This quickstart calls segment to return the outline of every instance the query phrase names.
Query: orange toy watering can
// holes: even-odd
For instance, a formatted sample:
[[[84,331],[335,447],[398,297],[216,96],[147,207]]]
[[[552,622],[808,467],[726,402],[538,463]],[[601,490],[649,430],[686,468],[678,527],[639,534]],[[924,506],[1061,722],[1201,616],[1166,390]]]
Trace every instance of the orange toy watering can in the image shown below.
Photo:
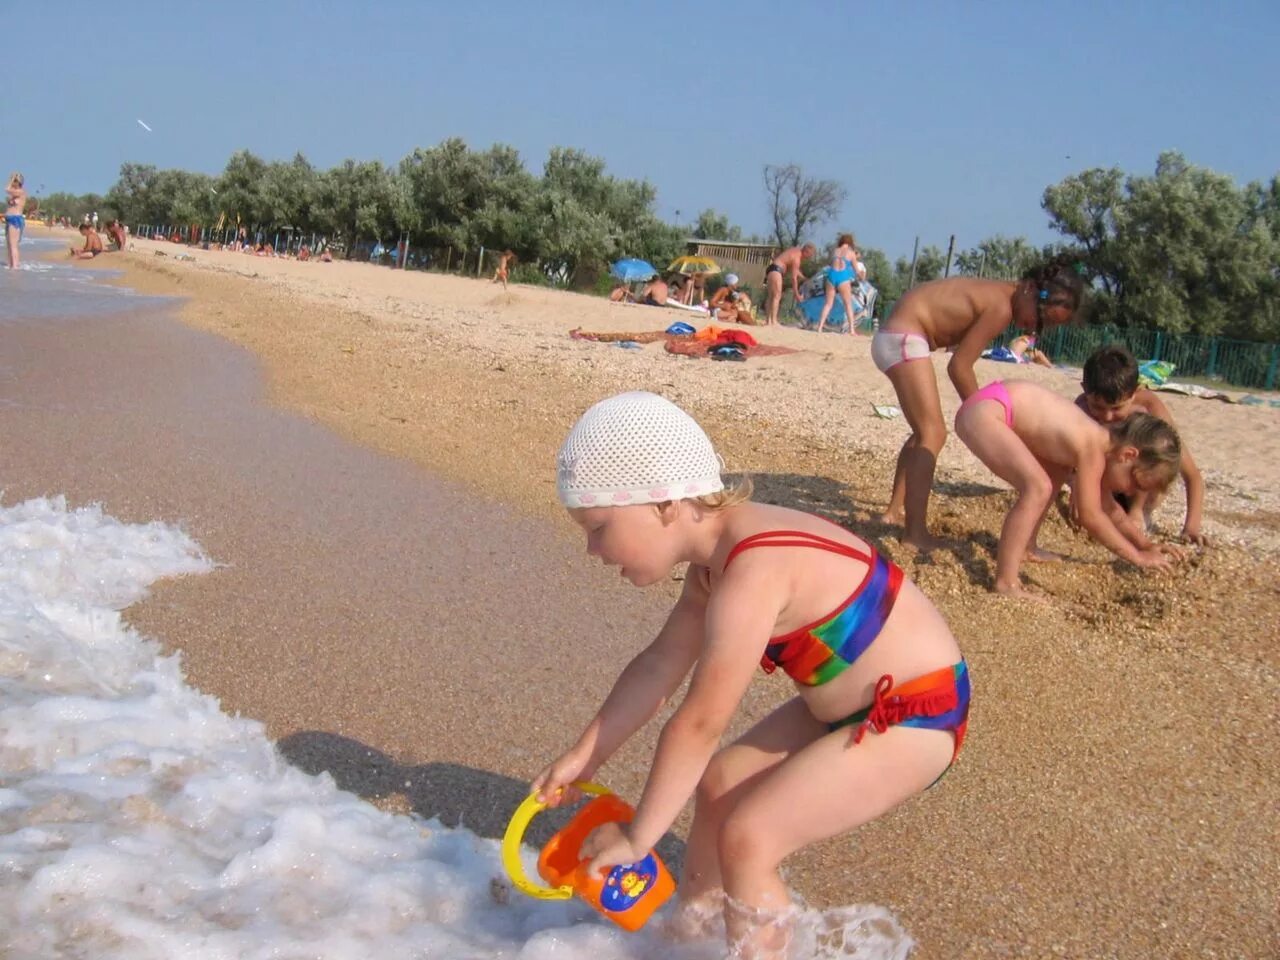
[[[588,870],[588,860],[580,854],[580,846],[594,829],[607,822],[628,823],[634,818],[634,809],[607,789],[595,783],[579,782],[574,786],[596,796],[581,808],[567,825],[553,836],[543,848],[538,859],[538,873],[551,887],[541,887],[528,881],[520,861],[521,842],[529,821],[546,806],[533,794],[524,800],[511,819],[502,843],[502,861],[514,885],[524,893],[542,899],[566,899],[576,894],[607,918],[630,931],[638,930],[675,890],[675,882],[661,860],[653,850],[637,863],[614,866],[604,873]]]

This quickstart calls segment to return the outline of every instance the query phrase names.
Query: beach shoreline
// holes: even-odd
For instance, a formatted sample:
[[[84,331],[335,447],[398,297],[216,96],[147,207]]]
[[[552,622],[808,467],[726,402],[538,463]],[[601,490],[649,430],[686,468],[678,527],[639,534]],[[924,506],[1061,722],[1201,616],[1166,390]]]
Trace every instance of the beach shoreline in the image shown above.
[[[662,329],[682,314],[516,285],[508,291],[471,279],[397,272],[364,264],[279,261],[135,240],[133,252],[86,263],[124,272],[118,281],[144,293],[182,296],[181,321],[236,344],[260,359],[271,400],[361,445],[453,481],[530,519],[544,535],[571,544],[574,533],[555,501],[552,457],[570,423],[592,401],[624,387],[658,389],[702,418],[731,469],[753,474],[761,498],[822,512],[870,537],[906,566],[951,622],[976,676],[972,736],[957,768],[936,791],[850,837],[819,845],[788,864],[790,881],[816,903],[883,902],[897,912],[927,957],[1260,955],[1277,934],[1273,894],[1280,872],[1266,837],[1278,774],[1276,586],[1280,505],[1268,485],[1280,461],[1274,436],[1280,412],[1173,397],[1169,403],[1207,469],[1209,530],[1221,544],[1166,579],[1145,579],[1051,522],[1047,545],[1068,551],[1074,562],[1032,574],[1054,599],[1036,610],[986,593],[993,544],[1008,496],[953,437],[943,454],[933,517],[954,548],[935,558],[912,558],[873,517],[883,506],[903,424],[874,417],[870,405],[895,403],[888,381],[874,370],[864,338],[750,327],[753,336],[800,352],[734,364],[670,356],[656,343],[635,350],[569,338],[570,328],[615,332]],[[341,730],[324,698],[285,686],[244,693],[252,661],[255,645],[220,636],[216,623],[200,634],[209,649],[188,651],[197,683],[232,710],[249,709],[279,738]],[[453,761],[481,767],[494,726],[475,729],[421,706],[422,743],[387,719],[363,724],[356,739],[403,768],[430,761],[431,730],[447,729]],[[151,633],[212,615],[224,597],[213,573],[207,585],[167,584],[132,616]],[[561,748],[566,729],[547,723],[522,732],[520,751],[496,751],[487,768],[517,780]],[[1063,372],[990,364],[982,379],[1015,372],[1069,394],[1075,388]],[[582,637],[560,652],[568,667],[603,672],[596,642]],[[362,651],[326,648],[328,677],[353,669]],[[615,767],[623,787],[635,788],[643,749]],[[751,707],[762,711],[786,692],[771,681]],[[520,723],[519,708],[494,702],[497,721]],[[379,802],[429,814],[402,794]],[[652,614],[664,597],[648,594],[633,610]],[[278,651],[261,651],[261,668],[279,668]],[[957,404],[944,385],[948,417]],[[251,609],[236,623],[251,630]],[[1173,503],[1161,517],[1181,518]]]

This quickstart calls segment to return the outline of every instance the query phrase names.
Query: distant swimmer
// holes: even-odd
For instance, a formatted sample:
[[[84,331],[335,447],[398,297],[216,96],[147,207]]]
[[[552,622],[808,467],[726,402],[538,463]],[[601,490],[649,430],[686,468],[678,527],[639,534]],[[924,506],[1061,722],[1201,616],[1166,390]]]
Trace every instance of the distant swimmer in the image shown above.
[[[802,262],[813,257],[816,253],[816,248],[812,243],[792,247],[777,255],[766,269],[765,275],[766,297],[765,301],[766,325],[778,324],[778,314],[783,293],[784,275],[790,274],[792,291],[797,301],[804,299],[800,291],[800,285],[804,280],[801,271]]]

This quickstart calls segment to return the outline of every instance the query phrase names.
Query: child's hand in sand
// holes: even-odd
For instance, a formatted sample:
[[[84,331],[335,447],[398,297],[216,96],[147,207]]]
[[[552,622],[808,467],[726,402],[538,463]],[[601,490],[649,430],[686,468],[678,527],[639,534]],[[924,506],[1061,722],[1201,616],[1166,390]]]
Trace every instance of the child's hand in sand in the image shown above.
[[[1139,567],[1148,570],[1167,570],[1171,562],[1171,557],[1163,548],[1168,545],[1161,545],[1140,551],[1136,562]]]
[[[1188,555],[1188,551],[1186,547],[1177,544],[1167,543],[1157,544],[1155,548],[1175,561],[1180,562],[1186,560]]]
[[[1197,546],[1208,546],[1209,544],[1207,536],[1197,528],[1193,528],[1184,526],[1179,537],[1185,542]]]

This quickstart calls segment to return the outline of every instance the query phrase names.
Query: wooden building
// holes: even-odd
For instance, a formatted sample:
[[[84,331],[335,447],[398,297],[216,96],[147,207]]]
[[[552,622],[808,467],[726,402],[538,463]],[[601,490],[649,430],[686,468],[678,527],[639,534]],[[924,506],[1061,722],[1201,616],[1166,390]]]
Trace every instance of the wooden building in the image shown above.
[[[765,244],[721,241],[689,238],[686,242],[688,255],[711,257],[720,265],[723,273],[734,273],[738,275],[741,283],[746,284],[757,290],[762,290],[765,270],[779,250],[775,245]]]

